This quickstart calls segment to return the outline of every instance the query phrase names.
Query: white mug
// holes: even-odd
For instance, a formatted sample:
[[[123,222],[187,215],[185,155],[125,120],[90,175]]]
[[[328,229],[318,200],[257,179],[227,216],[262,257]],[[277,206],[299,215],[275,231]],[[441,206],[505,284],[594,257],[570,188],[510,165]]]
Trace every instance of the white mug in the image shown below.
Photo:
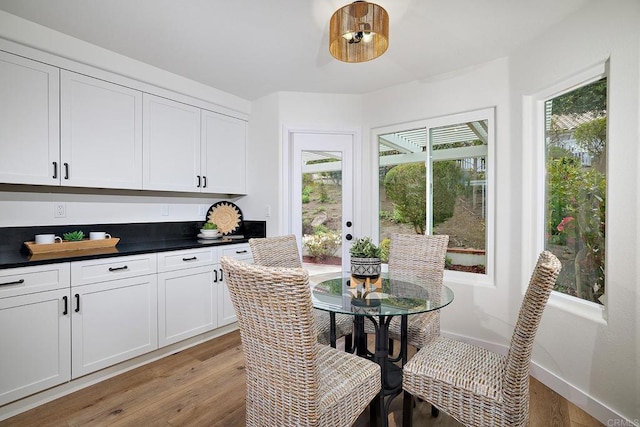
[[[37,234],[39,235],[35,235],[35,243],[38,244],[52,244],[56,242],[62,242],[62,238],[53,234]]]
[[[111,238],[111,235],[105,232],[90,232],[90,240],[94,240],[109,239]]]

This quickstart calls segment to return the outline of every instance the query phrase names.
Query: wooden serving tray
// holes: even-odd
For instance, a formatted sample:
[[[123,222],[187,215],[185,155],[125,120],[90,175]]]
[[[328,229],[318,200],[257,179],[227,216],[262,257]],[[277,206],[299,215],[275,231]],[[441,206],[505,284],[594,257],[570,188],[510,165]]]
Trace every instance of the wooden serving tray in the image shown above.
[[[74,251],[91,249],[115,247],[121,238],[113,238],[93,240],[85,239],[79,241],[65,241],[47,244],[37,244],[33,241],[25,242],[23,244],[27,247],[31,254],[38,254],[68,251]]]

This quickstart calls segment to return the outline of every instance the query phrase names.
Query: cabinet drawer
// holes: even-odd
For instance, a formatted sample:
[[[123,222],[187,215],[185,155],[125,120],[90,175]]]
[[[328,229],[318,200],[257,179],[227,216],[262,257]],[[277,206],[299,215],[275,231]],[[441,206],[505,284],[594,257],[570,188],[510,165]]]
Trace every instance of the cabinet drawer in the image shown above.
[[[252,255],[249,244],[239,244],[237,245],[230,246],[221,249],[221,256],[226,256],[235,258],[240,259],[252,259]]]
[[[72,286],[108,281],[150,274],[155,274],[157,271],[157,259],[156,254],[145,254],[143,255],[137,255],[112,258],[73,262],[71,264],[71,280]]]
[[[4,270],[0,270],[0,298],[15,296],[47,291],[69,287],[70,283],[70,268],[69,263],[60,263],[40,266],[13,268]]]
[[[192,249],[159,253],[158,254],[158,271],[163,272],[191,268],[208,265],[213,265],[216,261],[214,254],[214,249],[210,248]]]

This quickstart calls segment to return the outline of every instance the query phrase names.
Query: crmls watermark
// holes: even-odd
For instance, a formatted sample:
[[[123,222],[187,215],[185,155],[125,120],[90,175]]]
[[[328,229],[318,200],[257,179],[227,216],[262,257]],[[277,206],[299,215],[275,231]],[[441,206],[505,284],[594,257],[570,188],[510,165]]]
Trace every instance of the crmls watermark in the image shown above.
[[[640,419],[629,420],[619,419],[608,419],[606,425],[609,427],[640,427]]]

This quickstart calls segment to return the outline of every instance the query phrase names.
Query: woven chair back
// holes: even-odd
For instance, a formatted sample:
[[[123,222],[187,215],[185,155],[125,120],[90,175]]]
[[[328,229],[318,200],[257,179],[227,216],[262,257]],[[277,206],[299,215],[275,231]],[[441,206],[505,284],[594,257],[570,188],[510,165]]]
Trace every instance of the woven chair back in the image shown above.
[[[302,269],[277,268],[254,265],[229,257],[221,257],[221,263],[238,320],[246,367],[246,384],[247,426],[264,425],[264,420],[269,420],[270,425],[316,425],[320,414],[317,407],[318,385],[318,373],[314,361],[317,356],[317,332],[312,307],[308,273]]]
[[[301,258],[299,252],[296,237],[293,235],[287,235],[264,238],[255,238],[249,239],[249,243],[252,253],[254,263],[259,265],[275,267],[298,268],[302,268]]]
[[[540,321],[550,293],[554,286],[561,267],[560,261],[551,252],[543,251],[539,256],[536,266],[533,272],[519,312],[518,319],[514,330],[505,364],[505,370],[503,380],[503,396],[505,403],[505,407],[513,411],[513,416],[519,418],[511,420],[515,425],[521,425],[528,417],[529,374],[530,362],[534,340]]]
[[[411,278],[423,279],[431,283],[442,284],[446,257],[447,247],[449,239],[449,235],[429,235],[407,234],[394,233],[390,236],[389,259],[388,263],[389,273],[389,277],[394,279]]]

